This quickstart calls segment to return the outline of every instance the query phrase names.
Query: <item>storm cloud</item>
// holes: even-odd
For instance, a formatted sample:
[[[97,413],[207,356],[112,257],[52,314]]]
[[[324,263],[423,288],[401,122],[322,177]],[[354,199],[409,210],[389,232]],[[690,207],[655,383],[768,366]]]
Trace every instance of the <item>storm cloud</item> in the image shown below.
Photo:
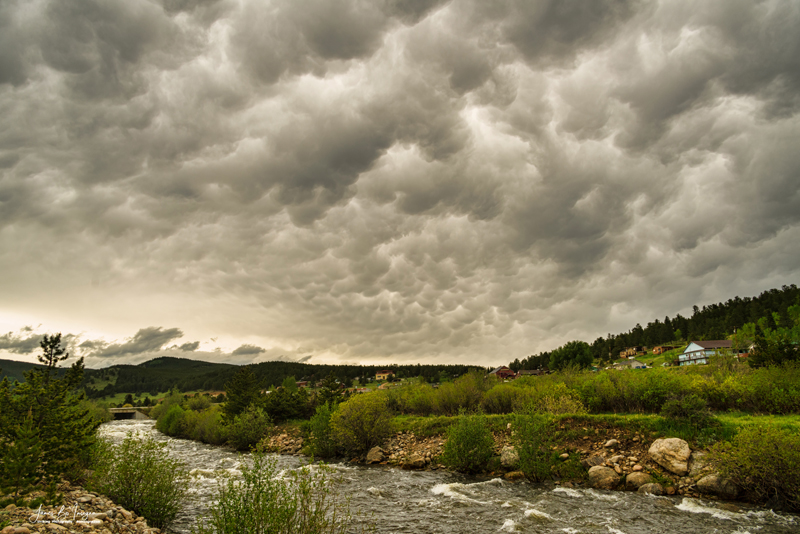
[[[164,350],[251,359],[314,356],[314,361],[432,361],[500,364],[578,338],[587,340],[700,305],[799,281],[800,266],[800,31],[800,4],[790,0],[690,0],[383,1],[109,0],[10,1],[0,5],[0,267],[0,325],[11,331],[33,322],[86,334],[84,349],[107,363]],[[0,349],[26,355],[28,338],[0,335]]]

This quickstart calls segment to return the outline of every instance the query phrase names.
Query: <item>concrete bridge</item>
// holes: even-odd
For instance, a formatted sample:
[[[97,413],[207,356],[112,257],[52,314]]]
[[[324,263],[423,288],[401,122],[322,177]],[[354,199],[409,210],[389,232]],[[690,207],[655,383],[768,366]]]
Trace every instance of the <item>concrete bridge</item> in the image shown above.
[[[144,413],[137,408],[127,407],[129,408],[109,408],[109,411],[113,416],[115,420],[130,419],[135,419],[139,420],[144,419],[150,419],[149,416]]]

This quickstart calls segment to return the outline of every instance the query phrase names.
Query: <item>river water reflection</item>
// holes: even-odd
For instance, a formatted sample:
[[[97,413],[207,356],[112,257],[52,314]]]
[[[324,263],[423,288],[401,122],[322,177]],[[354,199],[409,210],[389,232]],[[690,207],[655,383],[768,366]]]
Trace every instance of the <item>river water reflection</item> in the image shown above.
[[[333,464],[343,479],[343,490],[350,497],[353,509],[370,516],[379,533],[441,534],[503,532],[535,533],[690,534],[800,533],[800,517],[752,507],[678,497],[654,497],[625,492],[608,492],[589,489],[570,489],[523,483],[510,483],[500,479],[482,479],[438,471],[405,471],[383,466],[369,467]],[[121,420],[104,424],[100,430],[102,436],[113,441],[121,441],[128,432],[143,432],[167,442],[170,453],[186,462],[193,475],[191,499],[173,530],[187,534],[209,507],[221,470],[236,474],[248,455],[187,440],[175,440],[155,431],[152,421]],[[302,458],[278,456],[279,469],[296,469],[305,463]]]

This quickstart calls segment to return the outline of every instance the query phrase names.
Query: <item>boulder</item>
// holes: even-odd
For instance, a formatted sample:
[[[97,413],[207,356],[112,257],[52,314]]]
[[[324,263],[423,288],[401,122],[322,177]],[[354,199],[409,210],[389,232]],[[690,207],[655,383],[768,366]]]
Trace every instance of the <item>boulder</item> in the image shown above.
[[[606,441],[604,445],[605,448],[609,448],[610,449],[619,447],[619,443],[618,440],[614,439],[609,439],[611,440]]]
[[[587,458],[581,460],[581,463],[587,470],[595,466],[599,466],[603,464],[605,460],[602,456],[598,455],[594,455]]]
[[[500,457],[502,466],[508,468],[513,468],[519,465],[519,456],[515,448],[510,446],[505,446],[501,451]]]
[[[610,490],[614,489],[618,486],[620,479],[616,472],[611,468],[600,466],[594,466],[589,469],[588,473],[589,483],[593,488]]]
[[[721,477],[715,473],[704,477],[697,481],[697,488],[702,493],[713,494],[725,499],[735,499],[738,494],[738,487],[730,481]]]
[[[417,453],[412,453],[403,464],[404,469],[420,469],[425,467],[426,463],[424,457]]]
[[[688,461],[691,455],[691,450],[686,441],[678,438],[655,439],[648,452],[653,460],[665,469],[675,474],[683,476],[688,473]]]
[[[653,482],[653,479],[648,474],[641,472],[634,472],[629,474],[628,474],[625,480],[625,487],[627,490],[636,491],[643,485]]]
[[[639,486],[637,492],[641,494],[659,495],[659,496],[664,494],[664,489],[660,484],[656,483],[649,483]]]
[[[366,461],[368,464],[377,463],[384,461],[385,457],[384,452],[380,447],[376,446],[367,452]]]

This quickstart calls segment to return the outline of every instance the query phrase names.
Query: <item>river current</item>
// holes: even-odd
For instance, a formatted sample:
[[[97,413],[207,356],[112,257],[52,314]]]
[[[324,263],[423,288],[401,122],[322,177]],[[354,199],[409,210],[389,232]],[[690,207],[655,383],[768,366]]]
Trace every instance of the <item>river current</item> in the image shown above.
[[[771,511],[738,503],[734,505],[691,498],[646,496],[628,492],[611,492],[588,489],[571,489],[521,482],[511,483],[499,478],[478,478],[440,471],[406,471],[384,466],[371,467],[331,464],[343,480],[341,490],[350,497],[353,511],[364,513],[376,527],[378,533],[448,534],[501,532],[579,534],[643,534],[647,533],[682,534],[748,534],[800,533],[800,516]],[[192,441],[173,439],[154,430],[153,421],[121,420],[103,424],[100,429],[101,436],[114,442],[120,441],[130,432],[152,434],[156,440],[167,442],[169,453],[185,462],[192,473],[191,498],[172,530],[189,534],[192,525],[201,520],[213,499],[221,472],[236,474],[249,455]],[[297,469],[306,463],[302,458],[278,455],[278,468],[284,470]]]

